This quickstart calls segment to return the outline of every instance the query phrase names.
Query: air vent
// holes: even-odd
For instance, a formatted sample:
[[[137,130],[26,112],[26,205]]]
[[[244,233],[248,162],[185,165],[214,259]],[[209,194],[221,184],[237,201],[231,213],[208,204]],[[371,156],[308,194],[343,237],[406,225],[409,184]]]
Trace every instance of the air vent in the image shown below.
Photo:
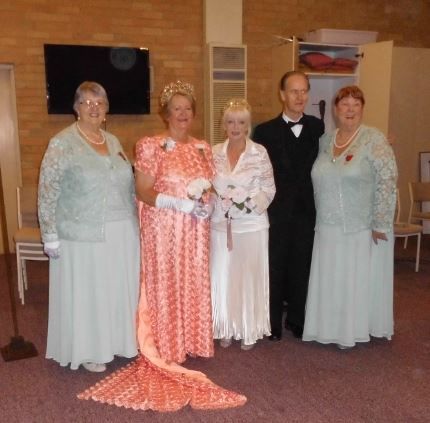
[[[246,59],[246,46],[231,46],[208,44],[206,49],[205,74],[206,89],[205,108],[205,136],[207,141],[213,144],[219,143],[224,141],[224,131],[221,125],[221,115],[222,109],[228,100],[234,97],[241,98],[246,98],[247,94],[246,83],[247,78]]]

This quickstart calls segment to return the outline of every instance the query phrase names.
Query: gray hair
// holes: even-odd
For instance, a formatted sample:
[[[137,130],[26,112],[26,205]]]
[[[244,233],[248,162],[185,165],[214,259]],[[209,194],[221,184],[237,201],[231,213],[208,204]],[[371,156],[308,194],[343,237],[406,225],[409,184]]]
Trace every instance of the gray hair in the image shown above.
[[[106,104],[106,113],[109,109],[109,103],[108,99],[107,94],[103,86],[96,82],[90,81],[85,81],[80,84],[75,93],[73,107],[76,113],[79,104],[82,100],[84,94],[89,92],[97,96],[102,97]]]

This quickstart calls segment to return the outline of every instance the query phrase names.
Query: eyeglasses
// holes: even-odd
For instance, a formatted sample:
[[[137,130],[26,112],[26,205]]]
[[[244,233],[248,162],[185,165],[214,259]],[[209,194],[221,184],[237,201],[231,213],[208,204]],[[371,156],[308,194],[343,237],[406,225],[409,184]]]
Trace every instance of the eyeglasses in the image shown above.
[[[88,100],[84,100],[79,102],[80,105],[86,105],[88,109],[92,108],[93,107],[97,108],[99,107],[103,107],[105,106],[105,102],[103,101],[96,101]]]
[[[301,95],[303,96],[307,94],[309,90],[307,89],[298,90],[296,89],[292,89],[287,91],[288,93],[296,97],[299,97],[297,96]]]

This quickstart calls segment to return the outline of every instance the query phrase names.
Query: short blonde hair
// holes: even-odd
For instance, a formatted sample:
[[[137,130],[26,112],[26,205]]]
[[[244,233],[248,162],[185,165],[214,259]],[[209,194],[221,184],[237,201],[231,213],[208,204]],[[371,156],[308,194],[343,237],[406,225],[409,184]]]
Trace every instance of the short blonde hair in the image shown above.
[[[248,124],[248,132],[251,126],[251,107],[245,99],[241,98],[231,98],[225,105],[223,109],[222,118],[222,123],[224,126],[229,115],[233,114],[240,114],[244,117]]]

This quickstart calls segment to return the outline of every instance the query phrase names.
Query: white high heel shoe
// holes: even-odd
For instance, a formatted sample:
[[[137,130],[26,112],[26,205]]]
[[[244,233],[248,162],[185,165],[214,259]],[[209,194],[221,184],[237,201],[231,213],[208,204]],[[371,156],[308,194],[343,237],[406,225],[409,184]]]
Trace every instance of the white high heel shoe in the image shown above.
[[[232,339],[230,338],[226,339],[221,339],[220,341],[220,345],[222,348],[226,348],[230,347],[232,343]]]
[[[91,372],[104,372],[106,369],[106,365],[103,363],[99,363],[86,362],[82,363],[82,365],[85,369]]]
[[[245,351],[248,351],[254,348],[255,344],[256,343],[252,344],[244,344],[242,340],[241,347],[241,349]]]

